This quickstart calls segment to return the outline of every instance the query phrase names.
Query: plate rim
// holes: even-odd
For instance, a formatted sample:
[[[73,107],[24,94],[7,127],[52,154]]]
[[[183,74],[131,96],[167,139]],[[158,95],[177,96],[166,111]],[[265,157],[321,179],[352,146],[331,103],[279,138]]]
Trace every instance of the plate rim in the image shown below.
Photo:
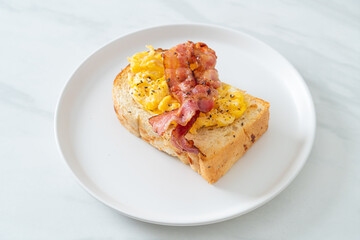
[[[70,170],[76,180],[88,194],[107,206],[115,210],[119,213],[125,216],[141,221],[154,224],[172,226],[194,226],[211,224],[224,221],[238,217],[264,205],[280,194],[283,190],[289,186],[298,175],[307,161],[311,152],[314,142],[317,125],[316,122],[316,113],[313,99],[309,89],[304,79],[288,59],[275,49],[264,42],[247,33],[235,29],[214,24],[196,23],[177,23],[173,24],[166,24],[154,25],[138,29],[119,36],[107,42],[93,51],[77,66],[63,86],[56,105],[54,117],[54,126],[55,140],[58,151],[65,164]],[[77,175],[68,162],[62,149],[58,133],[59,129],[59,112],[66,92],[78,71],[96,54],[109,45],[119,40],[144,31],[172,27],[180,27],[202,27],[213,28],[217,30],[224,30],[236,34],[240,34],[265,47],[286,62],[291,70],[296,76],[297,80],[302,86],[310,107],[308,116],[310,125],[309,128],[310,135],[307,136],[304,146],[301,152],[300,152],[303,156],[298,163],[299,165],[288,179],[282,183],[281,183],[263,200],[244,211],[237,212],[226,217],[211,219],[207,221],[179,222],[175,221],[171,222],[157,220],[145,218],[132,214],[128,211],[121,210],[109,202],[104,200],[85,185]]]

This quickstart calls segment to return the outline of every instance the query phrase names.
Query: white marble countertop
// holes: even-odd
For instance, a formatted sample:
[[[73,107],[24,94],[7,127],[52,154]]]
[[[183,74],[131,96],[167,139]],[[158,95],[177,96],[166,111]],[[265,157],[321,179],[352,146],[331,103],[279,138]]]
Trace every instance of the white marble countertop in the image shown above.
[[[6,1],[0,1],[0,158],[0,239],[196,239],[360,239],[360,93],[360,1],[258,1],[167,1],[163,0],[149,1]],[[308,85],[314,100],[317,114],[317,129],[314,147],[306,165],[292,184],[272,201],[252,212],[232,220],[207,226],[189,227],[165,227],[141,222],[124,217],[91,197],[79,185],[61,159],[55,143],[53,125],[55,108],[61,89],[72,73],[88,55],[109,41],[128,32],[155,25],[187,22],[210,23],[236,29],[253,35],[276,49],[292,62],[302,75]]]

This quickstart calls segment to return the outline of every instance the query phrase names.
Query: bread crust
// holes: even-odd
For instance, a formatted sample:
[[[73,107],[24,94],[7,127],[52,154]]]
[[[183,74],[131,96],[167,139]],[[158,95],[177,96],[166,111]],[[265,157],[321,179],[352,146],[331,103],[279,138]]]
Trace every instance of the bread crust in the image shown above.
[[[254,97],[248,94],[244,94],[248,107],[244,114],[233,123],[227,126],[218,128],[214,127],[199,129],[197,134],[188,133],[185,137],[189,140],[193,140],[195,146],[199,148],[204,155],[200,154],[194,154],[181,151],[173,146],[170,141],[171,133],[174,127],[172,125],[161,137],[154,132],[148,120],[153,114],[143,109],[141,105],[134,101],[130,93],[128,82],[128,75],[130,71],[129,65],[116,76],[113,85],[113,94],[114,108],[118,118],[123,126],[135,135],[141,138],[158,149],[178,158],[184,163],[188,165],[210,183],[214,183],[222,177],[233,165],[236,161],[240,159],[251,146],[265,133],[268,128],[269,116],[269,103],[263,100]]]

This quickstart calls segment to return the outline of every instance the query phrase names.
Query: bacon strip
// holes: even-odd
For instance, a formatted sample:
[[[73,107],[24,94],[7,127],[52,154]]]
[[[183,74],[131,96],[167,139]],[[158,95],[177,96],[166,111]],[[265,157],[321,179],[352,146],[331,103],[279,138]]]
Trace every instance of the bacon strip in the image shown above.
[[[221,83],[219,80],[217,70],[215,69],[216,61],[217,58],[215,52],[204,43],[198,42],[200,43],[196,43],[194,50],[194,54],[198,60],[198,66],[194,71],[194,75],[196,79],[198,84],[210,86],[216,89],[216,88],[220,87]]]
[[[186,139],[185,136],[195,122],[199,115],[199,112],[197,112],[185,126],[178,125],[172,132],[171,139],[172,144],[179,149],[183,151],[184,151],[197,154],[200,152],[198,148],[194,145],[192,141],[191,142]]]
[[[173,130],[171,140],[174,146],[183,151],[195,153],[199,153],[199,150],[191,143],[186,140],[185,136],[196,120],[200,112],[206,113],[212,109],[214,105],[214,99],[217,95],[217,89],[221,84],[218,78],[218,74],[215,68],[216,58],[215,52],[203,43],[195,43],[189,42],[178,45],[163,53],[165,72],[165,77],[167,81],[170,92],[181,104],[179,109],[164,113],[150,118],[149,121],[155,132],[161,135],[166,131],[172,122],[175,122],[179,125]]]
[[[184,102],[179,109],[176,109],[172,111],[166,112],[162,114],[154,116],[149,119],[149,123],[151,124],[153,129],[157,134],[162,135],[168,128],[172,122],[176,122],[180,125],[185,126],[191,118],[195,115],[198,110],[197,104],[195,101],[189,100],[185,102]]]

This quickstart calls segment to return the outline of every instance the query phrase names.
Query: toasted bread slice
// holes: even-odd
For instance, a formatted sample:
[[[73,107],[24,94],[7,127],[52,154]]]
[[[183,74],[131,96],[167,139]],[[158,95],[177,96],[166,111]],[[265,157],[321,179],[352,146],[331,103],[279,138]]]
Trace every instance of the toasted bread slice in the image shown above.
[[[247,94],[244,94],[248,107],[244,114],[230,125],[223,127],[211,127],[198,129],[197,134],[188,133],[185,137],[189,140],[193,140],[195,146],[205,155],[199,154],[197,155],[181,151],[173,146],[170,141],[171,133],[174,127],[172,125],[162,137],[154,132],[148,120],[153,114],[143,109],[141,105],[134,101],[130,93],[128,82],[128,75],[130,72],[130,66],[127,66],[122,72],[118,74],[113,84],[113,94],[114,108],[120,122],[131,132],[135,135],[143,139],[158,149],[178,158],[184,163],[191,166],[191,168],[197,172],[210,183],[214,183],[222,177],[233,165],[266,131],[268,127],[269,115],[269,103],[263,100],[259,99]]]

